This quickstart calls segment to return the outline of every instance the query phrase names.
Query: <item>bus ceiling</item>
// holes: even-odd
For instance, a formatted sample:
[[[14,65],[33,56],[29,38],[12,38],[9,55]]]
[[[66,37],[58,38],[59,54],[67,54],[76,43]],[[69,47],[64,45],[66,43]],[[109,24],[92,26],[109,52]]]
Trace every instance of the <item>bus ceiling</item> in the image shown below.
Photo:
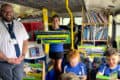
[[[120,3],[120,0],[69,0],[69,5],[73,13],[74,12],[81,12],[83,7],[85,11],[93,9],[107,9],[111,10],[113,14],[116,14],[117,11],[117,14],[119,10],[120,12],[120,5],[119,7]],[[67,13],[67,11],[65,7],[65,0],[1,0],[0,3],[5,2],[13,3],[21,5],[28,6],[33,8],[40,9],[40,10],[44,7],[45,7],[49,10],[52,11],[52,10],[56,11],[56,12],[61,14],[62,13]]]
[[[66,9],[65,4],[65,0],[34,0],[36,1],[32,0],[0,0],[2,1],[6,2],[4,1],[8,2],[22,5],[31,7],[39,9],[43,9],[41,8],[45,7],[49,10],[53,10],[57,12],[62,13],[67,12]],[[81,7],[82,7],[84,3],[83,4],[83,0],[69,0],[69,3],[71,8],[73,12],[80,11],[81,11]]]

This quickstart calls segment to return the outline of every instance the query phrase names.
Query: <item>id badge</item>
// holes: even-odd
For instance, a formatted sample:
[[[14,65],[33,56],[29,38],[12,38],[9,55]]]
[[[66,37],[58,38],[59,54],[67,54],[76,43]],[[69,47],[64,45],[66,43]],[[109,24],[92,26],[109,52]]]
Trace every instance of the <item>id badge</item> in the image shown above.
[[[9,42],[11,44],[17,44],[17,40],[15,39],[10,39]]]

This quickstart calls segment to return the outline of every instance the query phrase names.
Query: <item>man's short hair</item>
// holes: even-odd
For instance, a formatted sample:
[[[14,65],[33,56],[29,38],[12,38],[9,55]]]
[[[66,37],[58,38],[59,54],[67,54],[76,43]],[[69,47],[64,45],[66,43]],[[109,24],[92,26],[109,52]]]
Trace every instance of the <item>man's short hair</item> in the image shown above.
[[[2,12],[6,6],[12,7],[12,5],[7,3],[3,4],[2,4],[0,9],[1,9]]]

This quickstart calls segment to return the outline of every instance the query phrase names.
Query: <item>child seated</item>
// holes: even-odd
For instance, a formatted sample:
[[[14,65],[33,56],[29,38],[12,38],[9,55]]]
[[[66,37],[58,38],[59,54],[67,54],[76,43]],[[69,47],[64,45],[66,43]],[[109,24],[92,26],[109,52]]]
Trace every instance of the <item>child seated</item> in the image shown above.
[[[68,65],[67,63],[64,67],[64,73],[73,73],[80,77],[81,78],[83,79],[81,80],[86,80],[87,76],[86,78],[86,66],[81,62],[80,61],[80,55],[78,51],[76,50],[72,50],[74,51],[70,51],[70,53],[68,55]]]
[[[117,72],[118,73],[118,77],[120,77],[120,73],[119,75],[120,69],[120,65],[118,65],[119,57],[117,50],[113,48],[109,48],[105,53],[106,57],[106,63],[102,64],[101,65],[98,70],[97,76],[98,75],[110,76],[109,77],[111,76],[111,73]]]

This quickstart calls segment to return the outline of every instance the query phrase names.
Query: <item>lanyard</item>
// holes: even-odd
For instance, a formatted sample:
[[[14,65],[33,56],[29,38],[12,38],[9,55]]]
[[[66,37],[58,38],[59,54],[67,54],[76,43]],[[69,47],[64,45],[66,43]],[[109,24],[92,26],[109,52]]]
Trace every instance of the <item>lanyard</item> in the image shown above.
[[[4,22],[3,20],[2,22],[9,33],[9,34],[11,38],[9,41],[11,41],[9,42],[14,44],[14,47],[16,52],[16,56],[19,57],[20,55],[20,48],[18,43],[16,39],[16,37],[13,31],[13,26],[14,28],[13,24],[14,25],[12,20],[12,24],[10,26],[9,24],[7,28],[7,26]],[[10,28],[11,28],[11,29],[10,30]]]
[[[11,26],[10,27],[12,27],[10,32],[9,28],[9,25],[8,27],[2,19],[2,22],[5,27],[9,33],[9,34],[13,33],[13,29],[14,25],[13,20]]]

